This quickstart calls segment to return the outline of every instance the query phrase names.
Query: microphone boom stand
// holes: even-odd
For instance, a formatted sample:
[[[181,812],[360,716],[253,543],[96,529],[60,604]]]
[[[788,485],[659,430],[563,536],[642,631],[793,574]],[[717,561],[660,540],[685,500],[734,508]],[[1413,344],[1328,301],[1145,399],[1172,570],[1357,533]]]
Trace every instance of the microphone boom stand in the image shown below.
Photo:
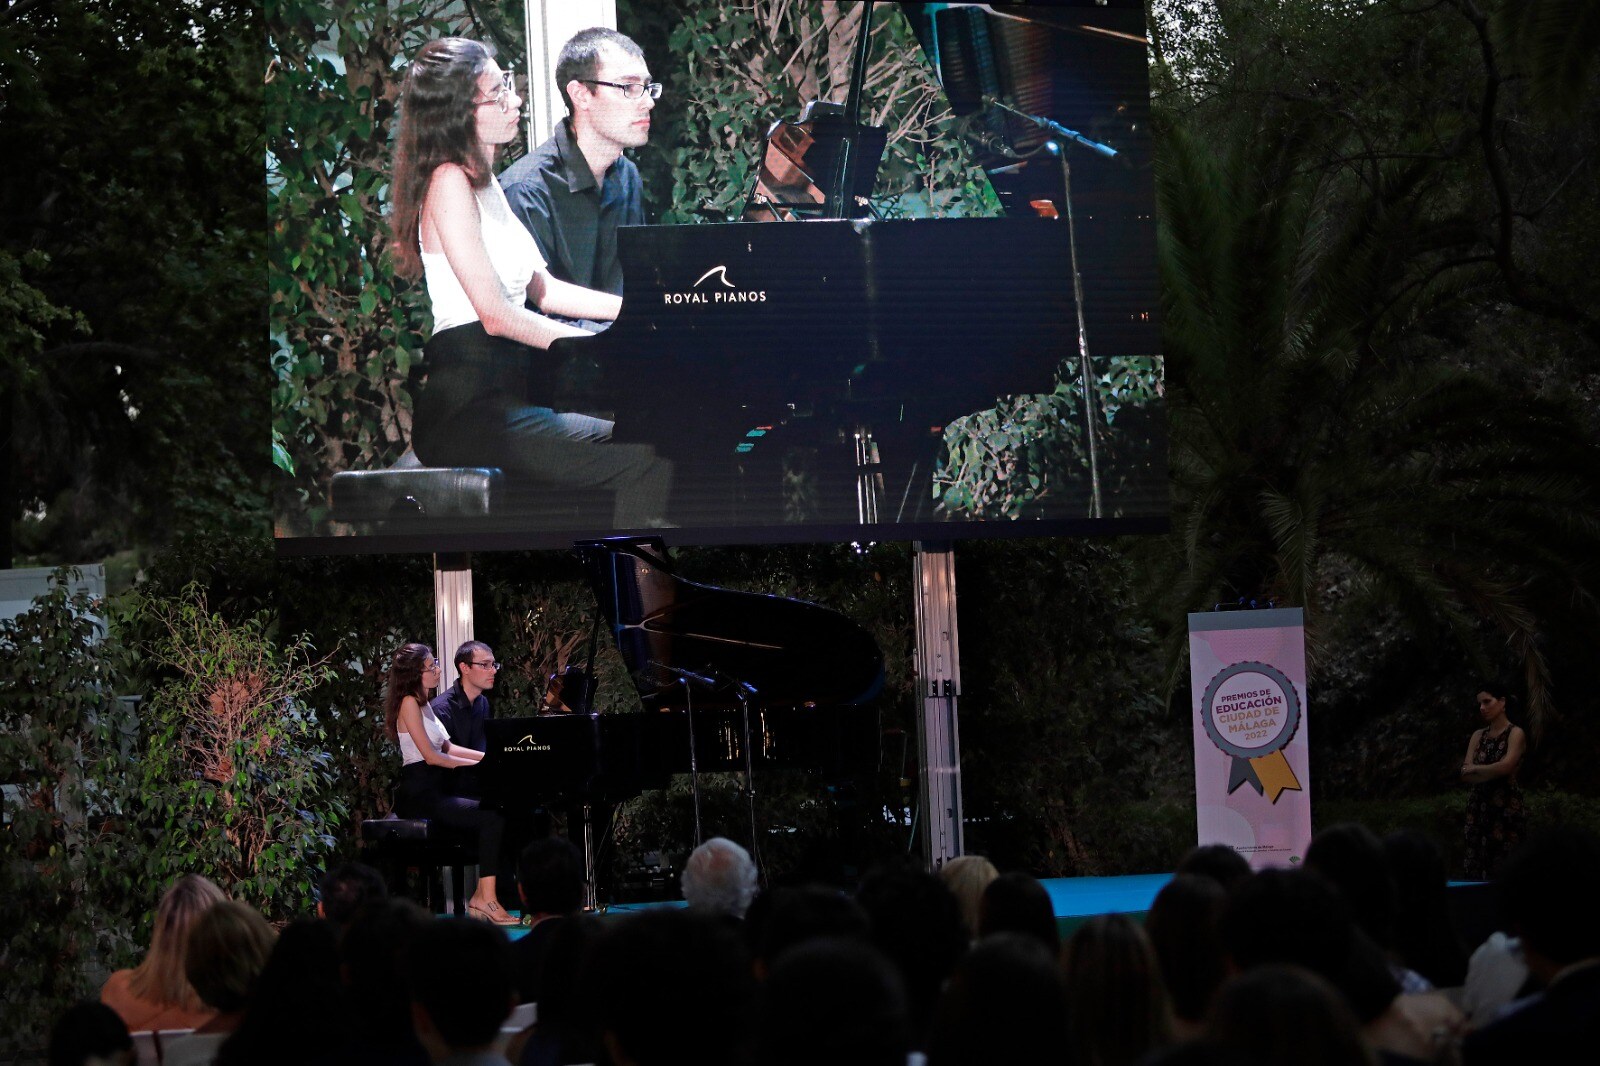
[[[1087,339],[1082,281],[1075,235],[1075,224],[1071,193],[1071,166],[1066,155],[1066,145],[1057,139],[1047,143],[1055,146],[1060,159],[1064,185],[1063,196],[1068,226],[1070,259],[1076,314],[1084,426],[1091,478],[1091,518],[1103,518],[1101,479],[1098,457],[1098,420],[1091,359]]]
[[[703,841],[701,814],[701,797],[698,779],[697,752],[694,724],[694,715],[689,681],[679,676],[678,681],[683,686],[688,724],[691,788],[693,809],[695,846],[698,847]]]
[[[762,870],[759,843],[757,835],[756,804],[753,771],[753,751],[751,745],[750,704],[749,699],[752,691],[749,685],[741,684],[735,687],[741,705],[743,722],[745,765],[744,771],[750,830],[751,849],[758,871]]]
[[[1098,452],[1098,423],[1091,360],[1088,346],[1081,272],[1079,267],[1071,193],[1071,168],[1067,158],[1067,145],[1072,142],[1110,159],[1118,155],[1116,149],[1096,141],[1045,116],[1026,113],[997,98],[986,96],[984,101],[1049,132],[1052,138],[1044,144],[1060,158],[1063,177],[1063,196],[1069,234],[1069,250],[1077,318],[1078,343],[1085,437],[1091,476],[1091,499],[1090,518],[1103,518],[1102,494]]]

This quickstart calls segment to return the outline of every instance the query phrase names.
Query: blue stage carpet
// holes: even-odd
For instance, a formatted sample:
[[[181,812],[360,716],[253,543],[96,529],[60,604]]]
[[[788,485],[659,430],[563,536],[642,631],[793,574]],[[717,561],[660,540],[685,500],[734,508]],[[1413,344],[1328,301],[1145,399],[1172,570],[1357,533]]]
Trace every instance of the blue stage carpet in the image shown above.
[[[1057,878],[1041,880],[1050,896],[1059,932],[1064,940],[1090,918],[1097,915],[1113,913],[1128,914],[1141,922],[1156,895],[1172,878],[1172,873],[1118,876]]]
[[[1049,893],[1057,919],[1080,918],[1109,913],[1142,913],[1147,911],[1156,894],[1171,880],[1171,873],[1120,876],[1057,878],[1040,881]]]

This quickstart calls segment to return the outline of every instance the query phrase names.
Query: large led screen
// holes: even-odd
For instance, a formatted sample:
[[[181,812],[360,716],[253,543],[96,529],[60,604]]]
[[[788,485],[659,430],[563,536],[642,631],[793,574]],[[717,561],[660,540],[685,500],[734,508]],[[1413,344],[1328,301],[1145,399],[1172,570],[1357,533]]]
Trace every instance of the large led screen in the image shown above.
[[[276,532],[284,552],[446,551],[565,546],[579,539],[668,528],[675,543],[853,541],[1161,531],[1168,507],[1162,365],[1158,336],[1147,53],[1141,4],[897,5],[856,3],[619,3],[619,27],[644,53],[582,90],[605,109],[564,147],[583,151],[596,130],[630,142],[620,163],[590,179],[557,169],[540,178],[600,203],[598,225],[551,206],[529,233],[549,271],[579,262],[597,288],[614,256],[622,309],[613,321],[560,319],[566,337],[530,346],[490,332],[462,348],[462,294],[396,274],[393,160],[406,63],[431,35],[486,38],[513,79],[462,104],[516,125],[530,64],[516,19],[470,11],[392,27],[274,27],[268,97]],[[494,170],[504,173],[530,151],[523,132],[496,149]],[[475,194],[484,231],[503,222],[488,186]],[[524,333],[540,302],[516,308]],[[660,82],[660,98],[626,84]],[[645,224],[611,225],[628,209]]]

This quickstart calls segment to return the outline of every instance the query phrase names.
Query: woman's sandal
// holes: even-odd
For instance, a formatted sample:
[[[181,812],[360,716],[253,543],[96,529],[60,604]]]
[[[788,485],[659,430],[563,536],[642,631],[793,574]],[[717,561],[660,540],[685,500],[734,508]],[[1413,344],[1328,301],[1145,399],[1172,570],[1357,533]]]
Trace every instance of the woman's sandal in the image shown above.
[[[486,905],[468,901],[466,908],[468,916],[492,923],[498,926],[516,926],[521,924],[520,919],[512,916],[496,901]]]

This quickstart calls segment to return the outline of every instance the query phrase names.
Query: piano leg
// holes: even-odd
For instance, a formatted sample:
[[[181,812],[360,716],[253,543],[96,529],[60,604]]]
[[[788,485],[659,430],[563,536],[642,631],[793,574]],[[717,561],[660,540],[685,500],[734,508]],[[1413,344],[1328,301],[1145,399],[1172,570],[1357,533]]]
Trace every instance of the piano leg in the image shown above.
[[[581,811],[581,826],[585,867],[584,894],[584,908],[591,913],[597,910],[596,867],[593,830],[592,807],[588,804],[583,804]]]

